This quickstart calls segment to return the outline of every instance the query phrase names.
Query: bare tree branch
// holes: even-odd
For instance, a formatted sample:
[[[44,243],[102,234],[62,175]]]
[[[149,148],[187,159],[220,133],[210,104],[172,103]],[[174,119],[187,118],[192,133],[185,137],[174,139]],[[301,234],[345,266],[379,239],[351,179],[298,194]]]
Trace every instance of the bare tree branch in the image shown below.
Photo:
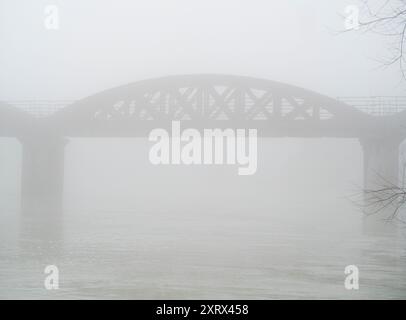
[[[398,63],[403,79],[406,80],[406,64],[404,52],[406,28],[406,0],[385,0],[379,1],[361,0],[361,15],[359,23],[359,27],[361,31],[377,34],[387,37],[392,41],[388,43],[387,52],[389,53],[389,57],[382,63],[386,66],[391,66]],[[354,29],[349,29],[347,31],[351,31]]]

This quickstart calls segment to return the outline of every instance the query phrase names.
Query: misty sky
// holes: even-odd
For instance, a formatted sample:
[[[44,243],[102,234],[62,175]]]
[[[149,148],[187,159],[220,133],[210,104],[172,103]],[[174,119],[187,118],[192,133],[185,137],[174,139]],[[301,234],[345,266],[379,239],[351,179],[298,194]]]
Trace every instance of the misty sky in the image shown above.
[[[343,28],[343,14],[346,6],[358,2],[338,0],[292,0],[288,1],[244,0],[209,0],[201,1],[179,0],[152,0],[84,1],[0,0],[0,100],[39,99],[78,99],[105,89],[143,79],[178,74],[201,73],[219,73],[255,76],[297,85],[332,96],[403,95],[406,85],[400,82],[400,74],[397,66],[384,70],[376,60],[385,57],[386,39],[375,35],[349,33],[337,35],[333,32]],[[46,30],[44,26],[44,7],[49,4],[58,4],[60,20],[60,30]]]

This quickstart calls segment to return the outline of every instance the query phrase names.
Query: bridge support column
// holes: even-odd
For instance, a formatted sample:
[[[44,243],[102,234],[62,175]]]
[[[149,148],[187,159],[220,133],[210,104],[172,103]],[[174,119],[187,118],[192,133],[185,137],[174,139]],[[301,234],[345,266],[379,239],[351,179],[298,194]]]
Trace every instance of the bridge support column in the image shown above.
[[[364,174],[364,189],[374,189],[390,183],[398,186],[399,174],[399,149],[400,141],[397,139],[363,139],[361,143],[363,150]]]
[[[363,149],[364,183],[364,190],[376,190],[384,188],[392,184],[398,187],[399,183],[399,146],[401,141],[395,137],[373,138],[359,140]],[[380,209],[381,205],[371,206],[371,196],[364,191],[364,202],[366,213],[364,220],[364,231],[371,232],[381,231],[385,229],[393,230],[388,224],[384,224],[382,220],[391,215],[394,211],[394,207],[390,205],[384,208]],[[367,213],[376,213],[370,215]]]
[[[21,188],[21,206],[23,213],[32,214],[37,212],[43,214],[55,214],[62,211],[64,174],[64,150],[67,140],[61,137],[50,137],[43,135],[28,137],[21,140],[23,148],[22,173]]]

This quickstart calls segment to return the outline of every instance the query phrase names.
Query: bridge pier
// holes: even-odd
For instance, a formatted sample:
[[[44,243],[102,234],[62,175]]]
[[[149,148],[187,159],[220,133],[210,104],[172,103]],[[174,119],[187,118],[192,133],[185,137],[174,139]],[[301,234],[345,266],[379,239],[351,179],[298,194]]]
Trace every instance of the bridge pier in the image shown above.
[[[363,149],[364,175],[364,189],[373,189],[391,183],[398,186],[399,174],[399,151],[400,139],[393,139],[383,138],[381,139],[375,138],[373,139],[362,139],[361,144]]]
[[[23,147],[23,153],[21,179],[21,208],[23,213],[30,214],[37,213],[54,215],[62,211],[64,175],[64,151],[67,140],[61,137],[49,137],[49,135],[42,134],[23,138],[20,139]]]
[[[388,228],[392,232],[392,227],[388,224],[383,224],[382,220],[390,216],[394,211],[394,207],[390,205],[378,210],[382,205],[371,206],[371,196],[367,194],[366,190],[378,190],[386,187],[395,186],[399,186],[399,147],[402,140],[395,137],[386,137],[362,139],[360,141],[363,150],[364,192],[364,202],[366,213],[364,220],[364,231],[371,232],[383,231]],[[368,215],[368,213],[375,213],[375,214]]]

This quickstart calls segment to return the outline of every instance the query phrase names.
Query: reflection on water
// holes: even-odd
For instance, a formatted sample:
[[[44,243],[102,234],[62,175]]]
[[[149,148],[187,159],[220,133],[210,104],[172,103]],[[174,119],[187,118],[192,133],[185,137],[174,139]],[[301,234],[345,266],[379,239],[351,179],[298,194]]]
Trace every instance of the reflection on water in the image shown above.
[[[88,213],[78,212],[67,215],[64,222],[63,239],[46,240],[11,237],[12,228],[3,229],[0,254],[0,298],[136,298],[140,299],[179,298],[258,298],[262,299],[283,298],[406,298],[406,268],[405,241],[399,234],[361,235],[354,232],[341,232],[316,225],[305,225],[269,218],[266,213],[243,212],[232,217],[224,212],[201,215],[186,213],[115,212],[99,211],[90,214],[97,215],[97,219],[88,219]],[[43,286],[44,277],[43,268],[50,264],[58,265],[60,272],[60,291],[46,291]],[[348,291],[344,289],[344,266],[355,263],[360,269],[360,291]],[[9,227],[11,217],[7,214]]]

